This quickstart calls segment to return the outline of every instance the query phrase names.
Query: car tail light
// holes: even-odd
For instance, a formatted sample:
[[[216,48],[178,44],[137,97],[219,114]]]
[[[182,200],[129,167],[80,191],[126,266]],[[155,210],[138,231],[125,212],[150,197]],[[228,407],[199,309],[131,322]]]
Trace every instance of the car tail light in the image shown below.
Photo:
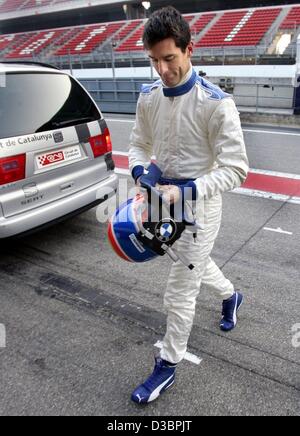
[[[96,158],[105,154],[112,152],[112,145],[111,140],[110,133],[108,128],[106,128],[103,133],[104,134],[93,137],[92,136],[89,140],[91,146],[94,154],[95,159]]]
[[[26,153],[21,155],[14,156],[12,157],[0,158],[0,185],[2,185],[14,182],[25,179]]]

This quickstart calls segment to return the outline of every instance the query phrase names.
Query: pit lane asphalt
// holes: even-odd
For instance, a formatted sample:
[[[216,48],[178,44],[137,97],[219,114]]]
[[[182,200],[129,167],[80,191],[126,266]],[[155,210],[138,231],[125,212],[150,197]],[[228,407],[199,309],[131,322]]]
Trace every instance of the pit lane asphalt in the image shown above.
[[[189,351],[203,359],[199,366],[185,360],[179,365],[176,384],[156,402],[146,407],[139,407],[130,401],[130,393],[153,369],[154,344],[164,336],[165,324],[162,300],[170,265],[169,259],[161,258],[145,265],[131,265],[115,257],[106,238],[106,225],[97,222],[95,209],[61,224],[19,241],[1,244],[0,265],[1,294],[0,319],[6,330],[6,348],[0,349],[1,369],[0,415],[81,415],[138,416],[255,415],[300,415],[300,347],[294,347],[292,327],[300,322],[299,221],[300,206],[228,193],[224,197],[223,224],[212,256],[224,272],[245,295],[245,303],[241,309],[237,328],[229,334],[221,333],[218,328],[221,306],[216,296],[203,288],[199,297],[194,326],[189,345]],[[264,227],[289,231],[292,235],[266,231]],[[111,128],[113,135],[120,134],[114,131],[122,128],[118,125]]]

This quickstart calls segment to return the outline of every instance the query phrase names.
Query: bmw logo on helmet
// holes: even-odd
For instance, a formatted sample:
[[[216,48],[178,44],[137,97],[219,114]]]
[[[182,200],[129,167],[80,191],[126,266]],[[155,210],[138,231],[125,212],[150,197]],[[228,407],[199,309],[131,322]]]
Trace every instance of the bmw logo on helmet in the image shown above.
[[[158,223],[158,224],[155,231],[156,235],[157,238],[162,242],[168,242],[172,239],[176,232],[177,228],[176,223],[171,219],[165,219]]]

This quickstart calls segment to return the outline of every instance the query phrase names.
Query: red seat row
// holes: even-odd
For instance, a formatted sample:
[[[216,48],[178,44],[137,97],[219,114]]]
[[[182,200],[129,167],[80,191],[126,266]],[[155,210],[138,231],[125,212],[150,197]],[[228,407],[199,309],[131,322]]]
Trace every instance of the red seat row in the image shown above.
[[[143,20],[139,20],[104,23],[60,29],[48,30],[12,35],[0,35],[0,55],[5,58],[18,58],[31,57],[35,54],[43,53],[57,56],[90,54],[99,49],[105,44],[113,42],[116,52],[138,51],[143,50],[142,37],[144,27]],[[211,22],[216,19],[217,13],[191,14],[185,16],[191,27],[193,37],[197,42],[197,37],[202,31],[206,32],[195,45],[199,47],[248,46],[258,45],[266,34],[282,10],[281,7],[274,8],[241,10],[222,13],[212,27],[208,28]],[[300,8],[293,7],[287,19],[296,19],[299,15],[299,26],[300,24]],[[55,2],[65,0],[45,0]],[[29,3],[35,0],[27,0],[27,7]],[[2,6],[9,1],[5,0]],[[16,2],[19,0],[10,0]]]
[[[280,29],[292,29],[292,31],[296,27],[300,26],[300,7],[293,7],[280,27]]]
[[[262,9],[243,11],[238,14],[231,12],[225,13],[211,29],[201,38],[196,47],[201,47],[230,46],[234,45],[239,46],[249,46],[258,45],[271,26],[279,15],[282,9],[280,8],[273,8],[275,9],[262,10]]]

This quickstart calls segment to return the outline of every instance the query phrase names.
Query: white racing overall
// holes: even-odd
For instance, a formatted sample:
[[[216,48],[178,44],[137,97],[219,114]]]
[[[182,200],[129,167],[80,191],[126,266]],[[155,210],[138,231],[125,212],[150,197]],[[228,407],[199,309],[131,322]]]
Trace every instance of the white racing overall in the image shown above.
[[[210,257],[221,223],[222,207],[222,193],[240,186],[246,178],[248,170],[248,162],[239,115],[233,99],[216,86],[198,76],[192,68],[183,82],[177,88],[166,88],[161,81],[144,86],[138,102],[136,121],[131,137],[129,151],[130,170],[137,166],[149,167],[151,156],[155,155],[157,164],[162,171],[164,178],[194,180],[197,188],[197,220],[204,228],[198,232],[198,237],[195,242],[191,232],[185,231],[181,237],[175,244],[176,250],[182,253],[195,268],[192,272],[180,262],[173,263],[164,300],[164,305],[168,315],[166,332],[161,353],[162,358],[172,363],[180,362],[185,354],[195,312],[196,300],[202,284],[214,290],[222,301],[229,298],[234,294],[234,287],[230,281],[226,279],[221,271]]]

